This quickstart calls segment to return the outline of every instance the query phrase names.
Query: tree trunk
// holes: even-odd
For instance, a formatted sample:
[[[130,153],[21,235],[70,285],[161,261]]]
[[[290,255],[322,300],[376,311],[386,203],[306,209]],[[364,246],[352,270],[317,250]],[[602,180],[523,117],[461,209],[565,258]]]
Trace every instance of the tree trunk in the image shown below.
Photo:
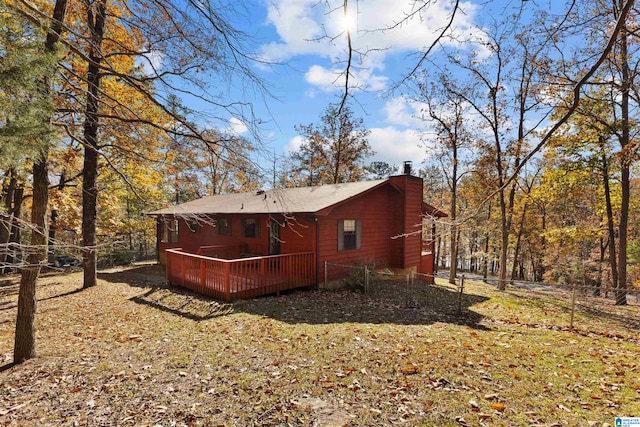
[[[457,211],[457,168],[458,164],[457,153],[457,141],[452,141],[452,162],[451,187],[451,214],[450,247],[450,265],[449,284],[455,284],[456,280],[457,270],[458,246],[458,228],[456,223]]]
[[[48,150],[44,149],[41,153],[40,159],[33,164],[33,200],[31,214],[31,220],[33,228],[31,234],[31,243],[32,247],[27,258],[27,266],[23,268],[21,278],[18,301],[18,308],[14,346],[14,363],[20,363],[35,356],[36,352],[35,339],[36,285],[42,263],[46,260],[47,246],[46,214],[48,203]]]
[[[620,138],[621,158],[621,200],[619,230],[618,273],[618,278],[616,288],[616,305],[627,305],[627,244],[628,224],[630,197],[630,163],[629,154],[626,149],[630,142],[629,94],[631,82],[630,69],[628,61],[627,27],[620,34],[620,53],[622,77],[621,86],[622,95],[621,106],[622,134]],[[624,6],[624,0],[619,0],[619,6]]]
[[[0,227],[0,242],[3,246],[3,248],[0,252],[0,267],[2,274],[4,274],[10,271],[7,264],[6,264],[9,257],[11,233],[14,221],[14,211],[13,207],[14,195],[17,184],[16,172],[13,167],[7,172],[10,176],[8,185],[3,190],[4,202],[6,214],[2,214],[3,218]]]
[[[55,249],[54,251],[57,227],[57,223],[58,213],[56,209],[52,209],[51,212],[49,226],[49,230],[48,241],[49,245],[48,256],[48,261],[49,265],[55,266],[56,264]]]
[[[602,161],[602,172],[607,220],[609,255],[609,260],[611,273],[612,283],[615,288],[618,282],[617,257],[616,252],[615,233],[613,212],[610,187],[609,182],[609,177],[607,157],[603,148],[601,157]]]
[[[597,297],[601,296],[602,281],[603,273],[603,266],[605,261],[606,249],[605,240],[600,236],[599,248],[600,246],[600,253],[598,267],[598,271],[597,278],[594,285],[593,296]]]
[[[541,234],[542,236],[541,242],[542,252],[539,264],[537,275],[540,279],[538,281],[542,282],[544,278],[544,275],[546,271],[544,261],[544,256],[546,253],[546,239],[545,235],[546,229],[546,208],[544,205],[542,208]]]
[[[521,263],[519,259],[520,255],[521,238],[522,238],[528,204],[526,202],[523,207],[523,211],[520,220],[519,228],[518,233],[516,237],[516,242],[514,250],[514,254],[512,266],[511,276],[512,280],[517,278],[517,268],[520,263],[521,268],[522,267]]]
[[[507,274],[507,262],[508,254],[509,234],[509,230],[507,218],[507,208],[505,199],[504,190],[500,190],[499,195],[500,206],[501,224],[500,228],[501,236],[499,263],[499,271],[498,290],[506,290]],[[501,184],[502,186],[502,179]]]
[[[46,213],[48,206],[49,189],[48,168],[48,149],[46,145],[33,165],[33,198],[31,214],[32,229],[31,234],[31,243],[34,247],[27,259],[28,266],[22,270],[18,301],[18,309],[14,345],[14,363],[20,363],[35,356],[36,352],[35,318],[36,310],[36,285],[42,263],[46,258],[47,252],[47,234]],[[63,28],[63,23],[66,12],[67,0],[56,0],[49,31],[46,38],[45,47],[48,52],[53,52]],[[50,79],[45,78],[43,83],[45,94],[50,92]]]
[[[84,288],[95,286],[97,282],[96,222],[97,218],[97,200],[98,190],[96,185],[98,164],[98,138],[99,119],[98,115],[101,77],[100,66],[102,55],[100,51],[103,39],[105,19],[105,0],[100,0],[97,4],[94,16],[93,4],[86,4],[91,38],[91,45],[89,57],[87,80],[88,86],[84,127],[84,142],[85,146],[83,170],[83,212],[82,216],[83,254]]]

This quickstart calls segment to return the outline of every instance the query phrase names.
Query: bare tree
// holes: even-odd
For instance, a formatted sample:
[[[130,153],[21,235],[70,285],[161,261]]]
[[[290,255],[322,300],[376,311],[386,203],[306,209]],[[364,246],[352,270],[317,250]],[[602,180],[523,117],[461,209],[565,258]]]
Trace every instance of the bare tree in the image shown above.
[[[458,186],[463,173],[461,162],[463,158],[462,150],[470,141],[470,136],[465,127],[465,117],[469,112],[469,106],[462,97],[447,89],[451,86],[446,83],[447,77],[442,75],[439,84],[418,83],[421,93],[419,100],[426,100],[425,115],[424,119],[432,123],[435,136],[435,144],[425,135],[423,139],[429,150],[435,149],[435,156],[439,161],[441,169],[445,177],[450,196],[450,227],[449,231],[450,261],[449,279],[450,283],[455,283],[458,263],[459,231],[457,220],[457,215],[459,210],[458,199]]]

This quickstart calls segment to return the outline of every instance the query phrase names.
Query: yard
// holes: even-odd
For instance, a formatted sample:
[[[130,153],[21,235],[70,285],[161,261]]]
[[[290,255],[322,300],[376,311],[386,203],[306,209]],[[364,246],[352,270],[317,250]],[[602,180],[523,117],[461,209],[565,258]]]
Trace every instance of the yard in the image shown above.
[[[463,316],[436,310],[441,294],[432,306],[404,308],[393,300],[371,298],[347,291],[329,292],[303,291],[224,304],[165,285],[163,272],[157,265],[101,271],[99,286],[83,291],[81,273],[50,275],[40,281],[38,315],[38,357],[19,366],[10,366],[18,286],[6,279],[0,286],[0,425],[100,425],[327,426],[375,426],[401,424],[414,426],[561,426],[614,425],[614,416],[640,416],[640,326],[640,307],[582,306],[576,317],[579,330],[568,330],[566,312],[550,295],[542,296],[526,290],[498,292],[488,285],[469,283]]]

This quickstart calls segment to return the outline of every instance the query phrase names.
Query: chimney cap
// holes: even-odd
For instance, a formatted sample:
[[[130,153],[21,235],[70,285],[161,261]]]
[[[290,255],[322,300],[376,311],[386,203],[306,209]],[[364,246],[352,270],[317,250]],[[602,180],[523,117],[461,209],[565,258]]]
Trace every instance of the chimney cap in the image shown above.
[[[405,175],[411,175],[412,173],[412,161],[408,160],[409,161],[404,161],[404,165],[403,170]]]

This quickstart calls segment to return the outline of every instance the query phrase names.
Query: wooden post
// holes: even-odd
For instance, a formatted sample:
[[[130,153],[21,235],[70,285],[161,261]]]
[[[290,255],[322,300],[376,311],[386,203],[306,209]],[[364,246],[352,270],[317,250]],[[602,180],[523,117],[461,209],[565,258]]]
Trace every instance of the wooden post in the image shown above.
[[[328,285],[328,264],[326,260],[324,263],[324,279],[325,289],[327,289]]]
[[[230,262],[224,262],[224,285],[225,299],[226,301],[230,301],[231,299],[230,284]]]
[[[200,258],[200,293],[205,294],[206,288],[206,275],[205,260],[202,258]]]
[[[462,299],[464,288],[465,275],[462,275],[461,278],[458,296],[458,300],[457,313],[459,316],[462,312]]]
[[[185,273],[186,275],[185,268],[185,258],[186,258],[185,254],[180,253],[180,262],[181,286],[185,287]]]

